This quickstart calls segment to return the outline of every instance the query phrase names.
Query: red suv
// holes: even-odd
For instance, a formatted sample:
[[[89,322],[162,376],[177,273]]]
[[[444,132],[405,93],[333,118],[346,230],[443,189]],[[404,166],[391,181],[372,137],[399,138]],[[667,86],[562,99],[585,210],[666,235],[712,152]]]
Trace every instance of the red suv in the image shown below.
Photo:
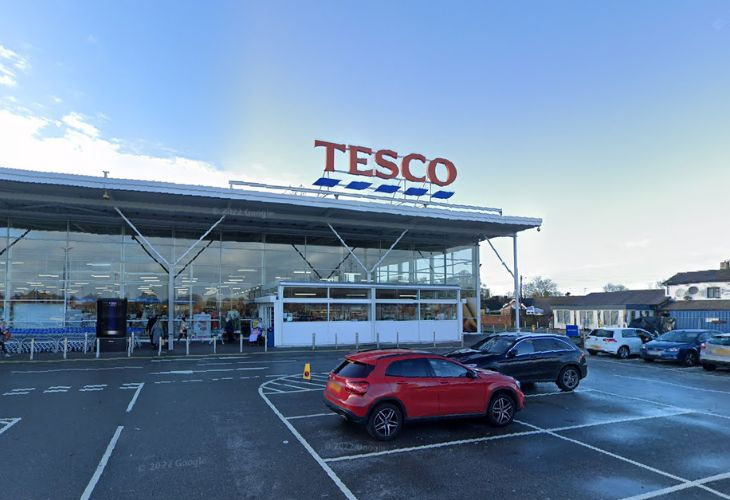
[[[524,396],[514,378],[489,371],[469,368],[457,362],[436,354],[399,349],[363,351],[350,355],[331,373],[324,394],[325,404],[333,411],[352,421],[366,425],[369,435],[380,440],[390,440],[398,435],[404,421],[439,418],[485,416],[494,426],[505,426],[511,422],[515,413],[524,407]]]

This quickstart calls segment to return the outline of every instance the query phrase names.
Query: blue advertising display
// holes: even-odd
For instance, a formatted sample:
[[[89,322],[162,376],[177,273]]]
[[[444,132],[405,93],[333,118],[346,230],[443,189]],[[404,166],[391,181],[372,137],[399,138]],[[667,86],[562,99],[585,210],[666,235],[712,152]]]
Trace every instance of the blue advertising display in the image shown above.
[[[578,325],[566,325],[565,329],[566,331],[566,336],[571,337],[575,337],[579,336],[579,330]]]

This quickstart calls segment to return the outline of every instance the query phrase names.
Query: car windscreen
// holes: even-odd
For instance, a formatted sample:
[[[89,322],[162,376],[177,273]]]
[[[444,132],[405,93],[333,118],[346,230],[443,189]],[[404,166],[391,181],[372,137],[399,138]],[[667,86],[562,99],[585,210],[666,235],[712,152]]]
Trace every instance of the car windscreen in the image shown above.
[[[477,349],[482,352],[492,354],[502,354],[506,352],[513,344],[515,340],[515,337],[497,337],[488,339]]]
[[[613,338],[614,336],[614,331],[610,330],[601,329],[597,329],[592,331],[591,330],[590,336],[602,338]]]
[[[366,378],[371,373],[375,366],[348,360],[346,360],[335,369],[334,373],[340,376],[350,378]]]
[[[715,336],[708,340],[708,343],[715,345],[730,346],[730,337],[726,336]]]
[[[674,330],[661,335],[658,339],[662,341],[673,342],[691,342],[695,340],[699,334],[699,332],[693,331],[678,330]]]

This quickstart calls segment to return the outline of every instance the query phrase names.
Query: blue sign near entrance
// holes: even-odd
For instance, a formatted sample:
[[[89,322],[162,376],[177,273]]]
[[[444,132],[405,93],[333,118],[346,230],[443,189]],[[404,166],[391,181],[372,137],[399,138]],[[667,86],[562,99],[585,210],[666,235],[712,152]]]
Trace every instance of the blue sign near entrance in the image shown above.
[[[566,331],[566,336],[571,337],[575,337],[579,336],[579,330],[578,325],[566,325],[565,329]]]

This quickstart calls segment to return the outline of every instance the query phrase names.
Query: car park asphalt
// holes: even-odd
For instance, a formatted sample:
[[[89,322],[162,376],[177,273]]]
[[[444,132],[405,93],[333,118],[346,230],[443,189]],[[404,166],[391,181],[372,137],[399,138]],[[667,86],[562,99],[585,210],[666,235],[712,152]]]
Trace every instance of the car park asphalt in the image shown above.
[[[589,373],[574,393],[561,393],[553,383],[524,388],[528,404],[509,427],[496,429],[479,419],[407,425],[396,441],[374,442],[361,427],[348,423],[323,407],[322,394],[326,374],[347,351],[255,353],[205,356],[0,363],[0,498],[345,498],[469,498],[730,498],[730,370],[711,371],[632,359],[623,361],[602,355],[589,357]],[[305,362],[312,363],[313,380],[303,383],[301,374]]]

